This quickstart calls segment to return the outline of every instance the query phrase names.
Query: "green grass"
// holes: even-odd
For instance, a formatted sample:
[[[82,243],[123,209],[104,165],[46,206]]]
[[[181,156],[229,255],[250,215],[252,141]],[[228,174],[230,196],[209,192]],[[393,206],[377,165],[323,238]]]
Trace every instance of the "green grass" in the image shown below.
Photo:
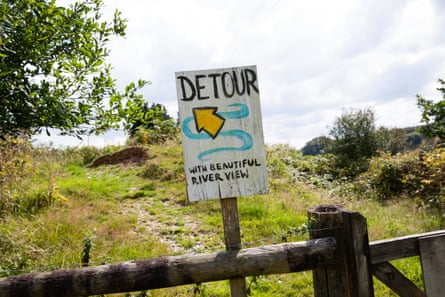
[[[138,167],[117,165],[88,168],[70,151],[71,157],[64,164],[60,157],[53,159],[59,163],[53,165],[49,154],[38,169],[48,173],[48,168],[54,168],[50,183],[55,199],[38,211],[27,215],[13,214],[3,217],[0,226],[0,276],[28,272],[80,266],[85,239],[91,240],[90,265],[95,265],[170,255],[177,255],[219,251],[224,249],[224,238],[220,202],[215,200],[190,203],[186,202],[185,185],[181,147],[176,144],[149,147],[150,157],[146,164]],[[243,247],[252,247],[287,241],[298,241],[307,240],[307,210],[321,204],[337,204],[361,213],[367,218],[370,240],[375,240],[435,230],[443,228],[443,220],[440,214],[417,208],[415,203],[407,199],[383,202],[364,198],[359,199],[346,195],[338,195],[328,188],[320,189],[295,180],[285,163],[281,162],[286,153],[283,147],[267,149],[272,173],[270,179],[270,193],[266,195],[237,198]],[[252,296],[313,296],[311,272],[297,273],[246,278]],[[229,288],[227,280],[204,284],[149,291],[147,296],[227,296]],[[421,285],[421,272],[417,257],[393,262],[416,284]],[[395,296],[387,288],[376,281],[376,296]],[[44,184],[43,189],[48,188],[48,174],[32,177],[33,183]],[[86,149],[82,149],[82,155],[90,157],[91,153]],[[288,158],[297,158],[297,154],[291,150]],[[57,152],[58,156],[69,153]],[[30,189],[29,196],[33,195]]]

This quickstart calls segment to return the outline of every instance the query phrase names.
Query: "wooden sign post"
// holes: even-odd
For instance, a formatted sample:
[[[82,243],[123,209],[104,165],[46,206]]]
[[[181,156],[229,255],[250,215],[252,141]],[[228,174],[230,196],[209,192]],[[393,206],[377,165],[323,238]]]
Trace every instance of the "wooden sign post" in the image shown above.
[[[213,199],[221,199],[226,249],[231,250],[241,250],[241,241],[239,220],[236,197],[250,195],[267,194],[267,179],[266,158],[262,126],[256,66],[230,68],[180,72],[176,72],[176,85],[179,107],[179,117],[182,134],[182,139],[188,201],[195,201]],[[232,296],[246,296],[245,278],[231,280],[231,288]]]
[[[237,198],[229,198],[225,199],[221,199],[221,205],[223,221],[225,241],[226,250],[230,251],[239,250],[242,248],[241,243],[240,228],[238,211],[237,204]],[[231,279],[230,278],[231,297],[243,297],[247,296],[246,282],[244,277],[239,278]]]
[[[179,117],[182,134],[182,139],[187,188],[187,193],[189,201],[226,198],[267,193],[267,179],[266,160],[260,106],[257,74],[255,66],[233,68],[180,72],[176,72],[176,83],[179,106]]]

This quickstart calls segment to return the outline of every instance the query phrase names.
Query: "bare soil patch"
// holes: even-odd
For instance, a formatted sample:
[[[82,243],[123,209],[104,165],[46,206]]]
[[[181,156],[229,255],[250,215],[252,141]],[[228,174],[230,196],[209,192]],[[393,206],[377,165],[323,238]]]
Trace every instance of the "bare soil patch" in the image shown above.
[[[128,147],[114,153],[102,156],[93,161],[88,167],[93,168],[104,165],[111,165],[120,164],[129,165],[127,164],[142,165],[148,158],[148,149],[143,147],[136,146],[134,147]]]

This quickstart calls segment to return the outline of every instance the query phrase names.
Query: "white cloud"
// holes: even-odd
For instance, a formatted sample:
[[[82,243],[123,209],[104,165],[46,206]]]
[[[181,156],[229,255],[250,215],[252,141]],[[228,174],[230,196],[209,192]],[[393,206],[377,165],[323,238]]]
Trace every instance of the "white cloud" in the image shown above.
[[[177,103],[174,76],[175,71],[226,67],[257,64],[263,112],[263,122],[266,142],[276,143],[281,142],[300,147],[311,139],[329,133],[327,128],[341,112],[343,108],[374,107],[379,124],[398,127],[415,125],[420,119],[415,96],[419,93],[429,98],[437,98],[437,78],[445,78],[445,36],[443,30],[445,23],[445,6],[441,0],[408,0],[380,1],[364,0],[312,1],[272,0],[254,1],[154,0],[107,0],[105,15],[109,15],[117,7],[128,20],[127,38],[123,39],[113,39],[111,60],[119,85],[124,85],[139,78],[149,80],[153,83],[142,91],[149,101],[164,104],[171,115],[177,117]]]
[[[104,135],[98,136],[94,135],[86,136],[82,136],[82,140],[74,136],[63,136],[59,135],[57,130],[49,129],[50,135],[47,135],[46,132],[42,132],[41,134],[33,136],[32,141],[34,144],[38,146],[50,144],[51,145],[60,148],[75,147],[88,146],[92,145],[98,147],[103,147],[109,145],[123,145],[126,143],[127,135],[122,131],[107,131]]]

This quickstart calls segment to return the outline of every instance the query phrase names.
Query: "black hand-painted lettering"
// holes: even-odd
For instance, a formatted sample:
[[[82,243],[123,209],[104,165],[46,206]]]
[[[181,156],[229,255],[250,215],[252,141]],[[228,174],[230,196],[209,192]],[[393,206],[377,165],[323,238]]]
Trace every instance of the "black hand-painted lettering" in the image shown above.
[[[229,72],[224,72],[222,75],[222,86],[224,95],[229,98],[233,97],[235,90],[233,78]],[[228,87],[226,86],[231,86],[231,92],[228,92]],[[228,80],[227,81],[227,76],[230,79]]]
[[[249,96],[251,92],[250,89],[251,86],[259,95],[259,92],[258,87],[254,84],[257,82],[257,78],[256,74],[253,70],[249,69],[244,69],[245,73],[247,85],[247,92]]]
[[[195,78],[197,94],[197,99],[200,100],[208,99],[211,97],[207,96],[202,96],[201,94],[201,90],[205,88],[205,85],[201,85],[199,80],[207,76],[205,75],[196,75]]]
[[[219,73],[213,73],[208,75],[211,79],[212,78],[214,93],[214,95],[215,99],[219,99],[219,95],[217,82],[216,78],[222,75]]]
[[[184,76],[179,76],[177,77],[180,81],[182,94],[182,98],[180,100],[186,101],[190,101],[194,99],[196,94],[195,88],[193,83],[188,77]],[[189,96],[187,96],[186,87],[184,83],[185,82],[186,82],[188,86],[191,93]]]
[[[193,77],[179,76],[176,78],[180,80],[180,89],[182,97],[180,100],[185,101],[191,101],[195,99],[202,100],[211,98],[216,99],[220,99],[220,95],[224,98],[232,98],[236,93],[238,96],[242,96],[246,94],[250,96],[252,92],[259,93],[256,71],[247,68],[248,69],[238,69],[230,72],[226,71],[222,73],[197,74]],[[210,81],[212,82],[212,86],[209,85]],[[211,89],[213,86],[213,92]]]
[[[239,72],[239,76],[241,76],[241,82],[242,90],[240,87],[238,80],[238,76],[236,75],[236,71],[233,71],[233,80],[236,90],[237,94],[241,96],[242,95],[244,94],[246,87],[245,76],[244,71]]]

